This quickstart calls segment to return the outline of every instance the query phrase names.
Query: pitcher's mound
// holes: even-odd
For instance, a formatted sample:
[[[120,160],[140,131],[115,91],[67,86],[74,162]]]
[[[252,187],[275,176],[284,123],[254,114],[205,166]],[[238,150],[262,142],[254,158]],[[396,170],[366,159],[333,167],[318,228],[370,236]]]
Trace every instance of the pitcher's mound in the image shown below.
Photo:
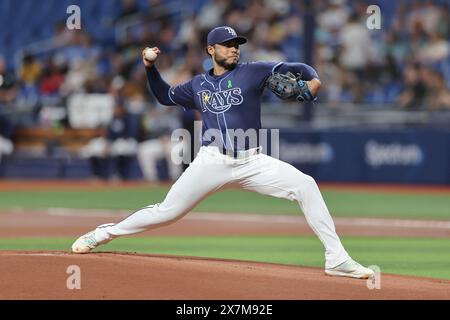
[[[450,281],[424,278],[389,275],[381,274],[381,289],[368,290],[366,280],[326,276],[321,268],[314,268],[242,261],[124,253],[95,253],[79,255],[58,251],[1,251],[0,256],[0,299],[156,299],[160,300],[173,299],[200,299],[204,300],[215,299],[263,299],[267,300],[286,299],[293,300],[314,299],[450,299]]]

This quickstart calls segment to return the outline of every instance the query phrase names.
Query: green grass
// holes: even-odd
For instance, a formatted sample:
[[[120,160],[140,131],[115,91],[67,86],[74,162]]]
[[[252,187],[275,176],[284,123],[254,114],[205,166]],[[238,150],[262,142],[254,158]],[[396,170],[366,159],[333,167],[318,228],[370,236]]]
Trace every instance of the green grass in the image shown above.
[[[450,196],[443,194],[404,194],[392,192],[354,192],[346,190],[329,190],[324,189],[323,194],[326,202],[333,216],[404,218],[450,220]],[[74,208],[117,209],[133,210],[152,203],[161,202],[168,191],[168,187],[139,187],[116,189],[106,189],[79,191],[6,191],[0,192],[0,208],[44,208],[53,207]],[[211,196],[199,204],[193,211],[204,212],[234,212],[280,214],[299,214],[299,209],[297,203],[244,191],[238,190],[225,190]]]
[[[443,194],[405,194],[390,192],[361,191],[356,193],[348,190],[323,190],[323,196],[333,216],[360,217],[410,218],[423,219],[435,219],[450,220],[450,196]],[[106,189],[79,191],[29,191],[13,192],[6,191],[0,192],[0,208],[47,208],[51,207],[62,208],[122,209],[134,211],[133,210],[152,203],[161,202],[169,189],[168,187],[140,187],[117,189]],[[235,212],[281,214],[299,214],[298,204],[287,200],[264,196],[255,193],[239,190],[224,190],[213,195],[198,204],[194,211],[203,212]]]
[[[255,236],[235,237],[158,237],[136,238],[121,238],[97,249],[97,251],[123,251],[145,253],[194,256],[257,261],[321,267],[324,265],[323,247],[317,238],[312,236]],[[366,265],[376,265],[380,267],[382,273],[389,273],[450,279],[450,255],[445,254],[450,246],[450,239],[407,238],[355,237],[342,237],[343,244],[354,259]],[[7,239],[0,239],[0,250],[68,250],[74,239],[70,238],[33,238]]]
[[[325,200],[335,216],[368,216],[387,217],[450,220],[450,196],[443,194],[404,194],[392,192],[362,192],[354,193],[346,191],[325,191],[324,196]]]

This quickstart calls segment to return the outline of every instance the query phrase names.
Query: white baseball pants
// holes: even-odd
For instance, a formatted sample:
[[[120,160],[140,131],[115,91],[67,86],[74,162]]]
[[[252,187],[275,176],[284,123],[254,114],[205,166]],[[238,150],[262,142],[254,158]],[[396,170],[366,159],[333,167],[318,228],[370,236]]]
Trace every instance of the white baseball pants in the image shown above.
[[[315,180],[289,164],[264,154],[253,152],[257,149],[251,149],[249,153],[256,153],[240,160],[221,153],[217,147],[201,147],[197,156],[187,169],[173,185],[163,202],[145,207],[135,212],[117,224],[108,224],[97,227],[95,234],[97,241],[110,240],[118,236],[128,235],[169,224],[183,217],[204,198],[227,184],[236,183],[243,189],[257,192],[261,194],[297,201],[306,218],[307,222],[325,247],[325,267],[330,268],[338,265],[347,260],[349,256],[336,233],[334,224]]]

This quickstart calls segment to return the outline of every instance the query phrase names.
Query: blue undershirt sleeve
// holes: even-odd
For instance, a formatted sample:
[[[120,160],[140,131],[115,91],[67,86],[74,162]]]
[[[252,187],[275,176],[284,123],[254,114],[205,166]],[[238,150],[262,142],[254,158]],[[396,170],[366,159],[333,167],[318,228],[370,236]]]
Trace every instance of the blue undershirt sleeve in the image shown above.
[[[155,65],[150,68],[146,68],[146,72],[149,85],[153,93],[157,99],[161,104],[171,106],[175,105],[179,105],[186,109],[194,109],[195,105],[193,95],[192,84],[192,80],[186,82],[182,84],[172,87],[163,80]]]
[[[170,100],[168,95],[170,88],[169,84],[164,81],[155,66],[150,67],[152,68],[146,68],[146,73],[149,86],[154,95],[159,102],[164,105],[177,105]]]

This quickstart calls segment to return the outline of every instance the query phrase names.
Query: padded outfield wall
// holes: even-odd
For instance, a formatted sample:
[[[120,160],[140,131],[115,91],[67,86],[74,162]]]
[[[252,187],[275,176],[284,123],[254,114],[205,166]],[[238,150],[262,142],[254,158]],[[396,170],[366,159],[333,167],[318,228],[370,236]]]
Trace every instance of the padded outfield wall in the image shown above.
[[[316,130],[282,129],[280,133],[280,158],[321,181],[352,182],[405,183],[432,184],[450,184],[450,131],[444,130],[422,129],[395,129],[391,130],[381,129],[346,129]]]

